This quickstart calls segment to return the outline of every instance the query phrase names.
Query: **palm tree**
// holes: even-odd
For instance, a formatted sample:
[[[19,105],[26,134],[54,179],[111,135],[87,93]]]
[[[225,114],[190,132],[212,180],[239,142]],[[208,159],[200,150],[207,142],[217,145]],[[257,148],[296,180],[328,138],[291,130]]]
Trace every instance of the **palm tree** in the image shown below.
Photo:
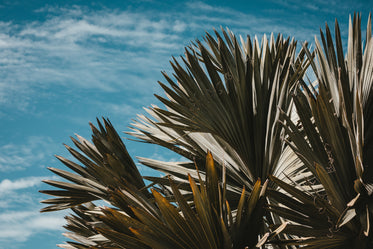
[[[40,191],[56,197],[42,202],[49,204],[42,212],[71,208],[74,213],[67,217],[67,237],[75,241],[60,246],[64,248],[260,248],[273,248],[372,248],[373,238],[370,226],[373,215],[373,171],[369,166],[372,162],[372,116],[373,50],[370,15],[368,21],[365,44],[362,45],[360,15],[355,15],[350,23],[347,53],[345,58],[338,23],[335,29],[335,47],[328,25],[325,34],[321,32],[322,47],[317,39],[315,51],[310,52],[306,42],[297,54],[296,42],[281,36],[253,40],[241,38],[241,46],[230,30],[215,33],[215,38],[207,33],[204,42],[197,41],[185,50],[185,57],[171,62],[174,73],[172,77],[163,73],[168,84],[160,83],[166,96],[156,96],[165,107],[153,106],[147,110],[150,116],[140,116],[132,125],[130,134],[140,141],[166,147],[185,158],[185,162],[163,162],[140,157],[142,164],[165,173],[163,177],[143,177],[152,183],[147,186],[109,120],[98,121],[98,129],[91,124],[93,134],[92,143],[79,136],[72,140],[81,153],[66,145],[69,151],[82,165],[58,156],[61,161],[75,173],[53,168],[49,169],[71,182],[44,181],[58,189]],[[309,65],[316,76],[316,83],[304,83],[303,77]],[[107,207],[98,207],[93,203],[97,200],[107,201]]]

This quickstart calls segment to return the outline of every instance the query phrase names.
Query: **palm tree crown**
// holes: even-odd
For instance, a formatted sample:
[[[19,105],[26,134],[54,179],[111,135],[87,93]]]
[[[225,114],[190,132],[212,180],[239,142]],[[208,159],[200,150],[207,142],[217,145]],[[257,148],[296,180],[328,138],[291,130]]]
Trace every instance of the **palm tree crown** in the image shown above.
[[[78,150],[65,146],[79,163],[60,157],[56,157],[73,172],[53,168],[49,170],[69,181],[44,181],[57,189],[40,191],[55,197],[42,202],[48,204],[42,212],[70,209],[74,212],[67,217],[66,236],[72,240],[59,247],[71,249],[92,248],[149,248],[162,249],[235,248],[341,248],[368,249],[373,247],[372,223],[373,219],[373,107],[373,46],[371,19],[369,15],[365,40],[361,33],[361,16],[355,14],[350,23],[346,54],[336,20],[334,39],[329,28],[320,31],[321,41],[315,39],[315,50],[311,51],[305,42],[297,51],[297,42],[282,35],[250,39],[237,39],[230,30],[215,31],[215,37],[207,33],[203,42],[197,41],[185,49],[185,56],[171,61],[173,76],[163,73],[167,84],[159,82],[166,96],[156,96],[164,106],[147,108],[148,116],[140,115],[131,125],[129,134],[140,141],[159,145],[174,151],[186,159],[182,162],[166,162],[145,158],[138,158],[142,164],[164,173],[163,177],[142,177],[122,141],[109,120],[97,121],[98,128],[91,124],[92,143],[80,136],[72,139]],[[315,82],[304,82],[307,68],[313,71],[316,78]],[[96,199],[108,202],[107,208],[95,206]],[[152,184],[147,185],[143,178]]]

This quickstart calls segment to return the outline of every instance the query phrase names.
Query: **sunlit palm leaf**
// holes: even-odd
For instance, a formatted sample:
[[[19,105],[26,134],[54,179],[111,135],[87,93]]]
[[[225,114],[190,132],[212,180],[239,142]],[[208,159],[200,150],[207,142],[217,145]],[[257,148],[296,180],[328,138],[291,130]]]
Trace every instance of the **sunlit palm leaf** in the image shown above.
[[[284,39],[279,35],[276,40],[272,35],[268,40],[265,36],[260,43],[256,37],[253,41],[249,37],[239,45],[235,36],[229,31],[223,31],[224,40],[216,31],[216,40],[208,33],[205,40],[206,45],[200,42],[185,51],[185,58],[181,57],[183,66],[175,59],[171,64],[174,70],[173,79],[164,73],[168,85],[160,83],[166,94],[167,98],[156,96],[167,108],[165,109],[154,106],[148,111],[153,119],[142,116],[133,125],[134,132],[129,133],[143,141],[160,145],[175,151],[193,162],[189,164],[155,162],[140,158],[142,163],[170,174],[174,174],[187,181],[187,173],[192,166],[194,161],[203,161],[203,155],[208,150],[214,153],[219,170],[225,165],[228,185],[235,187],[244,185],[251,190],[257,177],[264,179],[270,174],[276,173],[276,168],[299,167],[303,164],[294,156],[283,157],[279,166],[280,157],[286,148],[282,139],[283,130],[277,123],[280,113],[280,108],[291,114],[291,98],[290,93],[297,81],[303,74],[306,68],[303,50],[296,56],[296,42]],[[205,172],[203,166],[200,171]]]

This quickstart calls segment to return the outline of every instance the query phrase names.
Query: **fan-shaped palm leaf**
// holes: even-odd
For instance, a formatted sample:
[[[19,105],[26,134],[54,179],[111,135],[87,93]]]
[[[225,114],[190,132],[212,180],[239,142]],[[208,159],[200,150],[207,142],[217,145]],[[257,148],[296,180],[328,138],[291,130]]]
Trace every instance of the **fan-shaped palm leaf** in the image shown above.
[[[176,176],[187,181],[187,173],[193,168],[193,161],[203,161],[203,156],[208,149],[214,153],[219,171],[225,165],[229,189],[236,189],[244,185],[250,190],[258,177],[264,179],[280,168],[285,169],[288,165],[300,167],[302,163],[295,156],[291,156],[292,151],[287,149],[287,155],[280,160],[282,154],[286,149],[282,139],[283,131],[277,124],[280,113],[279,108],[291,113],[291,97],[289,93],[306,69],[303,50],[296,56],[296,42],[284,39],[280,34],[275,41],[273,34],[269,40],[265,36],[260,43],[256,37],[253,41],[249,37],[239,45],[235,36],[229,31],[223,31],[224,40],[216,31],[216,40],[207,33],[206,40],[207,46],[198,41],[194,47],[186,49],[185,56],[182,60],[184,67],[175,59],[171,63],[174,71],[173,75],[175,80],[164,74],[169,86],[160,83],[166,94],[167,98],[156,96],[167,107],[165,109],[154,106],[148,111],[152,119],[142,116],[133,125],[133,135],[143,141],[167,147],[192,161],[188,163],[167,163],[141,158],[143,164]],[[202,166],[201,173],[206,170]]]
[[[301,123],[301,129],[294,124],[286,114],[282,114],[284,127],[288,136],[287,142],[294,150],[310,171],[317,183],[322,185],[324,190],[320,192],[304,193],[300,192],[301,186],[295,188],[274,177],[272,179],[284,190],[294,198],[275,191],[269,194],[282,205],[271,206],[269,210],[298,224],[283,230],[290,234],[300,236],[311,236],[311,238],[288,241],[288,244],[301,245],[307,245],[303,248],[371,248],[373,244],[373,236],[370,227],[373,211],[373,198],[371,188],[373,180],[371,167],[372,154],[369,154],[371,141],[372,127],[370,99],[372,94],[372,71],[368,72],[373,67],[373,45],[371,37],[371,20],[369,16],[365,49],[362,48],[360,16],[355,15],[350,25],[348,46],[346,59],[344,59],[340,32],[336,21],[335,38],[336,44],[335,48],[327,25],[325,35],[321,31],[321,36],[324,50],[316,38],[316,51],[318,62],[312,64],[319,86],[319,93],[314,93],[308,90],[306,85],[302,85],[302,89],[298,88],[294,96],[294,100]],[[304,234],[305,229],[312,228],[314,232]],[[315,183],[309,182],[310,187]]]

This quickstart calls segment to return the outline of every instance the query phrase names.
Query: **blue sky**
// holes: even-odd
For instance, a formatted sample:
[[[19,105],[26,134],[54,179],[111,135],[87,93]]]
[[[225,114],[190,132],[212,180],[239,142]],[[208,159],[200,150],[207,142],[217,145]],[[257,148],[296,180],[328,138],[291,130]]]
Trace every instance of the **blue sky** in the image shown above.
[[[19,249],[54,248],[66,239],[62,236],[65,212],[46,214],[39,214],[38,210],[43,206],[38,202],[46,197],[36,191],[47,187],[40,180],[54,177],[45,167],[50,166],[64,168],[52,155],[68,156],[62,144],[71,144],[69,137],[78,134],[90,139],[89,121],[94,122],[96,117],[109,117],[118,131],[128,131],[128,126],[138,113],[144,114],[143,108],[157,102],[153,93],[163,94],[156,81],[162,80],[161,71],[170,72],[169,59],[183,54],[183,48],[196,38],[201,39],[206,31],[211,32],[213,28],[228,27],[237,35],[261,35],[280,32],[287,36],[291,35],[301,43],[306,40],[312,43],[319,30],[327,21],[333,28],[335,17],[339,20],[343,37],[347,35],[348,15],[356,11],[362,11],[362,22],[365,27],[368,13],[373,7],[373,1],[306,1],[302,3],[294,0],[238,1],[143,1],[82,1],[0,0],[0,204],[0,249]],[[156,147],[133,142],[125,141],[131,155],[161,159],[174,160],[175,155]],[[146,168],[140,167],[144,174],[151,173]]]

